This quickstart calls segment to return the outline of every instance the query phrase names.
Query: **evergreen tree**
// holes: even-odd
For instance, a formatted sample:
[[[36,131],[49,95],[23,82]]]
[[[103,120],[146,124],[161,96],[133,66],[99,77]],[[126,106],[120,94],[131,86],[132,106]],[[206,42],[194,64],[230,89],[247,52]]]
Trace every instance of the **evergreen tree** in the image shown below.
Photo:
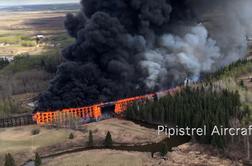
[[[42,163],[40,156],[36,151],[35,156],[35,162],[34,160],[35,166],[40,166]]]
[[[138,105],[139,109],[129,108],[130,112],[129,117],[126,118],[145,121],[151,123],[155,122],[162,123],[172,123],[181,127],[192,127],[203,128],[206,124],[208,131],[211,131],[215,125],[222,126],[225,128],[231,127],[229,123],[232,118],[241,120],[248,111],[246,108],[242,113],[240,110],[241,103],[240,98],[238,91],[234,92],[230,92],[227,90],[220,91],[214,87],[214,85],[205,85],[195,88],[188,87],[173,95],[169,95],[164,97],[157,101],[149,102],[145,104]],[[227,137],[217,136],[211,136],[211,132],[206,134],[208,135],[199,137],[197,136],[195,137],[199,142],[203,143],[212,144],[221,148],[223,148],[227,143]]]
[[[11,154],[9,153],[5,155],[5,162],[4,166],[16,166],[15,161]]]
[[[69,139],[74,139],[74,137],[73,133],[70,133],[69,135]]]
[[[164,143],[161,148],[160,150],[160,154],[161,156],[165,156],[168,152],[168,147],[166,143]]]
[[[240,85],[243,89],[245,87],[244,82],[243,80],[240,80]]]
[[[89,147],[93,146],[93,136],[92,131],[89,131],[89,135],[88,146],[91,146]]]
[[[112,147],[113,144],[112,137],[109,131],[108,131],[104,142],[104,146],[107,147]]]

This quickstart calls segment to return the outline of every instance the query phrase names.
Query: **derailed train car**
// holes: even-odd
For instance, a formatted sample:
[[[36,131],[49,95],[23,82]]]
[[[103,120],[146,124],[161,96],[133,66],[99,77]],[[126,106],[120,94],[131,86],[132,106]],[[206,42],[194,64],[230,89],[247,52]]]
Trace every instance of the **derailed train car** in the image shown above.
[[[122,113],[127,110],[127,108],[133,104],[135,102],[142,102],[158,100],[162,97],[163,97],[169,94],[173,94],[176,93],[182,89],[180,87],[176,87],[168,90],[150,94],[122,99],[116,101],[97,104],[90,106],[83,107],[77,108],[69,108],[58,110],[50,110],[46,112],[37,112],[33,115],[33,119],[37,124],[42,125],[56,123],[54,122],[61,123],[70,118],[81,118],[83,122],[99,121],[100,120],[108,118],[114,115],[118,115]]]

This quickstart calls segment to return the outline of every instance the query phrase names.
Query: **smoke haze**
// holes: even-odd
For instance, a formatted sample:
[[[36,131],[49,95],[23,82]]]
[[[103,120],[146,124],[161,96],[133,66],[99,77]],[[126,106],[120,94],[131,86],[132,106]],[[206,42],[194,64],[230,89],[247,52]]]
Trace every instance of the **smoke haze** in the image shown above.
[[[225,65],[244,57],[246,53],[247,44],[246,37],[250,31],[250,22],[252,14],[247,6],[251,6],[252,2],[248,0],[239,1],[231,0],[213,1],[201,0],[81,0],[82,9],[78,15],[68,14],[66,17],[65,25],[70,35],[76,39],[75,43],[67,48],[62,52],[65,62],[59,66],[56,77],[52,81],[48,91],[44,93],[40,96],[38,107],[40,110],[55,109],[66,107],[75,107],[122,98],[130,96],[142,94],[152,91],[164,89],[181,83],[188,77],[196,81],[202,73],[212,72]]]
[[[202,72],[210,72],[216,70],[216,66],[213,66],[217,59],[221,57],[220,49],[216,45],[216,41],[208,37],[208,33],[204,26],[200,25],[191,28],[190,32],[183,37],[176,36],[171,34],[165,34],[161,36],[158,40],[158,47],[154,50],[150,50],[144,53],[145,60],[141,62],[141,66],[147,69],[149,75],[146,80],[146,85],[150,88],[157,86],[160,88],[166,87],[169,82],[174,83],[174,82],[179,83],[184,80],[187,76],[196,81],[198,80]]]

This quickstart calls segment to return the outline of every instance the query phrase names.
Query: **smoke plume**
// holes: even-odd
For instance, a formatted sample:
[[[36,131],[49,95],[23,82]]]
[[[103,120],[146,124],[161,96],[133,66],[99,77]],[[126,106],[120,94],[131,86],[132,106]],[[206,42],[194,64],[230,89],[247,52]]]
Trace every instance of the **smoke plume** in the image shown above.
[[[250,29],[249,21],[251,16],[250,9],[245,7],[252,4],[249,0],[240,1],[228,0],[219,1],[195,0],[81,0],[82,10],[77,14],[68,14],[66,17],[65,26],[69,34],[76,39],[75,43],[63,50],[62,54],[66,61],[59,66],[56,76],[51,82],[49,89],[41,95],[38,104],[39,110],[56,109],[68,107],[77,107],[146,93],[152,91],[164,89],[178,84],[188,77],[196,81],[202,73],[212,72],[225,65],[244,57],[246,52],[246,36]]]
[[[158,40],[158,45],[156,49],[149,50],[144,53],[145,60],[141,61],[141,66],[147,69],[149,75],[146,80],[146,85],[150,88],[157,86],[160,88],[166,87],[168,82],[174,83],[174,82],[178,83],[182,81],[188,76],[196,82],[200,76],[201,72],[209,72],[215,70],[216,68],[214,65],[217,59],[221,57],[220,49],[216,45],[216,41],[208,37],[208,33],[204,26],[198,25],[199,26],[192,27],[189,33],[182,37],[170,34],[165,34],[161,36]]]

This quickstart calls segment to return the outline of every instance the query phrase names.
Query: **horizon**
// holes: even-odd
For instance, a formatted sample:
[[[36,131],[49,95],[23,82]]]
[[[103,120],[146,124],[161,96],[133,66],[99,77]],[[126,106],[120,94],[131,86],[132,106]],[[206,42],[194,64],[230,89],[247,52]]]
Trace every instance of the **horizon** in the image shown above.
[[[78,3],[81,1],[79,0],[52,0],[54,1],[50,0],[36,0],[36,3],[35,0],[24,0],[20,2],[19,0],[10,0],[8,1],[0,0],[0,7],[7,7],[18,6],[35,5],[40,5],[57,4],[63,4],[74,3]]]

